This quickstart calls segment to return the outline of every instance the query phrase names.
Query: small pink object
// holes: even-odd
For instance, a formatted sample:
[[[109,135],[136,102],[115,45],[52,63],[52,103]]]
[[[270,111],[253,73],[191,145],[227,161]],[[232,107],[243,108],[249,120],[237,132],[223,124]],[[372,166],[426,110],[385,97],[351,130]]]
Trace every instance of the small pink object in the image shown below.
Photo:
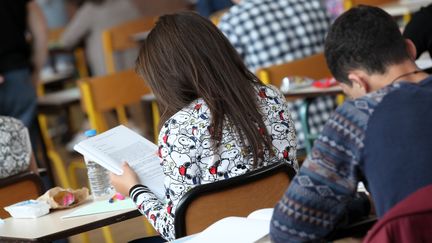
[[[74,203],[75,199],[74,195],[71,193],[69,192],[65,194],[63,198],[63,203],[62,201],[63,205],[61,206],[68,206]]]
[[[120,200],[124,200],[125,198],[126,197],[121,194],[117,192],[114,196],[116,199]]]

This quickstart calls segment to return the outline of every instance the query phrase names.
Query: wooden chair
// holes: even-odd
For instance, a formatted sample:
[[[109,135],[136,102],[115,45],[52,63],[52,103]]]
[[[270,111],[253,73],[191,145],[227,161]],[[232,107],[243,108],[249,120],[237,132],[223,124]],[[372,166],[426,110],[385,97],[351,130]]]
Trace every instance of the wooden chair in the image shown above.
[[[68,175],[65,162],[58,152],[50,135],[48,117],[45,113],[39,112],[37,116],[42,139],[46,152],[47,157],[51,161],[55,173],[58,178],[60,186],[67,188],[75,187],[77,186],[70,181],[76,181],[75,175],[71,174]],[[40,82],[37,87],[38,105],[42,102],[45,107],[50,106],[54,107],[67,106],[74,103],[78,99],[76,88],[54,92],[55,93],[46,94],[43,82]],[[78,73],[81,78],[88,77],[88,71],[83,49],[81,48],[76,48],[73,52],[76,61],[75,63]],[[61,36],[64,32],[64,28],[58,28],[49,30],[49,42],[51,46],[57,45]],[[73,161],[72,163],[80,164],[80,162]],[[56,51],[56,48],[51,48],[52,50]]]
[[[363,5],[380,6],[386,4],[398,2],[397,0],[349,0],[353,6],[359,5]]]
[[[175,218],[175,233],[177,238],[182,237],[200,232],[216,221],[229,216],[238,216],[245,217],[255,210],[263,208],[273,208],[280,199],[290,183],[295,174],[294,168],[285,163],[280,163],[261,168],[243,175],[217,182],[198,186],[187,192],[182,198],[177,206]]]
[[[315,79],[320,79],[325,78],[333,76],[327,66],[325,58],[323,53],[319,53],[305,58],[282,64],[260,69],[257,72],[258,77],[266,84],[271,84],[277,87],[281,87],[282,79],[288,76],[303,76]]]
[[[115,65],[114,54],[115,52],[124,51],[133,48],[138,47],[138,42],[132,38],[133,35],[138,33],[149,32],[154,26],[156,22],[157,18],[155,17],[147,17],[149,16],[130,21],[129,21],[119,25],[106,30],[102,34],[103,47],[104,53],[106,66],[108,75],[114,73],[118,71]],[[158,135],[159,114],[159,110],[156,102],[153,101],[152,103],[153,124],[154,134],[155,140]],[[124,110],[117,110],[118,113],[123,113],[125,118],[127,112]]]
[[[229,9],[230,8],[225,8],[227,9],[223,9],[216,12],[212,14],[209,18],[214,25],[218,26],[218,24],[219,24],[222,17]]]
[[[333,76],[327,66],[325,58],[323,53],[319,53],[305,58],[282,64],[260,69],[257,71],[257,75],[264,83],[273,85],[277,87],[281,87],[282,79],[288,76],[302,76],[311,78],[316,80]],[[302,129],[305,135],[305,142],[306,152],[310,153],[312,145],[312,141],[316,138],[316,134],[310,134],[308,119],[308,108],[311,100],[307,99],[300,109],[299,115],[302,125]],[[338,97],[338,103],[343,103],[343,98]]]
[[[133,35],[138,33],[147,32],[151,30],[155,24],[157,18],[153,17],[143,17],[138,19],[126,22],[108,29],[102,33],[102,41],[106,66],[108,75],[114,73],[118,71],[115,65],[114,54],[115,52],[124,51],[129,49],[138,47],[138,43],[132,37]]]
[[[31,199],[35,199],[40,196],[43,192],[43,186],[41,178],[36,174],[34,172],[28,171],[6,178],[0,180],[0,218],[6,218],[11,216],[3,208],[6,206],[11,205],[18,202]]]
[[[345,0],[344,3],[344,7],[345,9],[349,9],[354,6],[363,5],[369,5],[378,7],[382,7],[386,5],[392,4],[396,4],[400,1],[394,0]],[[406,24],[411,20],[411,13],[408,11],[407,11],[402,15],[403,19],[403,23]]]
[[[109,129],[109,125],[105,118],[104,113],[113,110],[124,110],[125,106],[140,102],[143,96],[152,92],[150,90],[145,84],[143,80],[132,70],[127,70],[104,76],[91,78],[80,80],[78,83],[81,94],[81,101],[83,109],[87,114],[92,128],[97,130],[98,134]],[[128,119],[124,113],[117,113],[118,124],[127,124]],[[146,221],[146,231],[149,235],[154,231],[152,226]]]
[[[140,77],[132,70],[127,70],[108,75],[80,80],[78,83],[80,89],[82,106],[84,110],[87,114],[92,128],[96,129],[98,133],[104,132],[110,128],[103,114],[105,112],[125,107],[125,106],[140,102],[143,96],[151,93],[150,89]],[[127,116],[123,113],[117,113],[118,124],[127,124],[128,121]]]

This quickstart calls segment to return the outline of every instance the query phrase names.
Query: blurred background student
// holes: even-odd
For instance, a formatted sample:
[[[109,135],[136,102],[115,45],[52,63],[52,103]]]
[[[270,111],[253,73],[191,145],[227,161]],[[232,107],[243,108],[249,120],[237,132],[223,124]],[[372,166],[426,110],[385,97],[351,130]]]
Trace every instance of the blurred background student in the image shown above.
[[[421,8],[419,12],[415,13],[410,21],[405,28],[403,34],[405,38],[412,40],[417,50],[416,58],[420,57],[424,52],[428,52],[431,57],[432,55],[432,24],[431,26],[432,20],[432,3],[429,6]]]
[[[222,10],[227,9],[233,5],[232,1],[230,0],[198,0],[196,3],[196,9],[199,14],[203,16],[208,18],[209,17],[213,14],[217,12]]]
[[[37,173],[37,166],[33,156],[28,132],[27,128],[23,124],[22,122],[14,118],[5,116],[0,116],[0,179],[3,179],[25,171],[32,171]]]
[[[79,8],[70,22],[67,26],[60,40],[61,45],[71,48],[83,42],[86,47],[86,55],[90,68],[91,73],[95,76],[103,75],[107,73],[105,65],[105,58],[103,54],[102,39],[102,32],[107,29],[129,20],[135,19],[139,17],[140,13],[136,6],[129,0],[85,0],[83,4]],[[133,62],[135,61],[137,50],[123,52],[120,58],[122,62],[118,64],[128,67],[133,66]]]
[[[36,97],[35,86],[39,80],[39,73],[46,60],[47,54],[47,25],[43,13],[35,1],[29,0],[2,0],[0,3],[0,28],[2,32],[2,36],[0,39],[0,115],[13,117],[18,119],[30,130],[33,148],[35,145],[35,137],[37,133],[37,127],[35,126],[36,110]]]
[[[320,0],[265,0],[261,1],[247,0],[233,0],[236,4],[223,15],[218,26],[238,52],[243,59],[247,67],[254,73],[258,69],[289,62],[323,52],[324,40],[330,24],[330,19],[325,8]],[[335,107],[334,97],[322,96],[312,101],[309,107],[309,125],[311,134],[317,134],[322,128]],[[303,103],[303,99],[298,99],[291,103],[292,117],[296,128],[299,147],[303,147],[305,138],[300,120],[299,113],[300,108]]]
[[[183,12],[175,14],[162,16],[143,44],[137,63],[137,68],[152,89],[160,106],[162,124],[158,139],[159,155],[165,176],[166,198],[160,201],[146,186],[141,185],[135,173],[126,163],[123,167],[123,176],[111,175],[112,182],[118,192],[130,196],[157,231],[167,240],[175,240],[174,227],[174,216],[178,202],[185,193],[198,185],[210,183],[238,176],[260,167],[275,163],[287,163],[297,169],[295,131],[290,116],[290,111],[283,95],[273,87],[263,85],[246,67],[240,57],[222,33],[208,20],[193,12]]]

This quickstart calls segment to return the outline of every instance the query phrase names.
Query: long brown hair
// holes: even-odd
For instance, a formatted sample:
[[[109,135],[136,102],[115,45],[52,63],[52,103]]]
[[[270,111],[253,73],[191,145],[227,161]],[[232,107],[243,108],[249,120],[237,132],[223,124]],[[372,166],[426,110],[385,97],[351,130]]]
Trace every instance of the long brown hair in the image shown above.
[[[213,130],[211,134],[216,146],[220,143],[224,122],[232,124],[243,142],[247,139],[254,159],[254,166],[258,166],[263,156],[264,147],[272,154],[271,139],[268,133],[256,101],[257,94],[254,88],[254,84],[263,85],[259,79],[247,69],[238,53],[222,33],[208,20],[192,12],[180,12],[175,14],[165,15],[159,18],[154,28],[149,34],[142,46],[137,61],[137,70],[146,80],[152,89],[155,95],[161,110],[161,124],[177,112],[198,98],[202,98],[208,106],[212,115],[211,126]]]

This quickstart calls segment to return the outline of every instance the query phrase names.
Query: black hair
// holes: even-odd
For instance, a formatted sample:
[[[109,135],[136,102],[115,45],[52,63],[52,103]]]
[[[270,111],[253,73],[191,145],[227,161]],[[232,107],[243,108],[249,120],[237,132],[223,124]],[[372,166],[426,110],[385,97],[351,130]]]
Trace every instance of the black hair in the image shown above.
[[[340,16],[331,27],[325,42],[325,55],[328,66],[334,77],[339,81],[351,85],[351,82],[348,78],[348,71],[356,69],[360,69],[365,71],[369,74],[383,74],[387,71],[387,67],[391,65],[398,64],[410,58],[404,38],[402,36],[397,24],[390,15],[380,8],[370,6],[360,5],[349,10]]]

